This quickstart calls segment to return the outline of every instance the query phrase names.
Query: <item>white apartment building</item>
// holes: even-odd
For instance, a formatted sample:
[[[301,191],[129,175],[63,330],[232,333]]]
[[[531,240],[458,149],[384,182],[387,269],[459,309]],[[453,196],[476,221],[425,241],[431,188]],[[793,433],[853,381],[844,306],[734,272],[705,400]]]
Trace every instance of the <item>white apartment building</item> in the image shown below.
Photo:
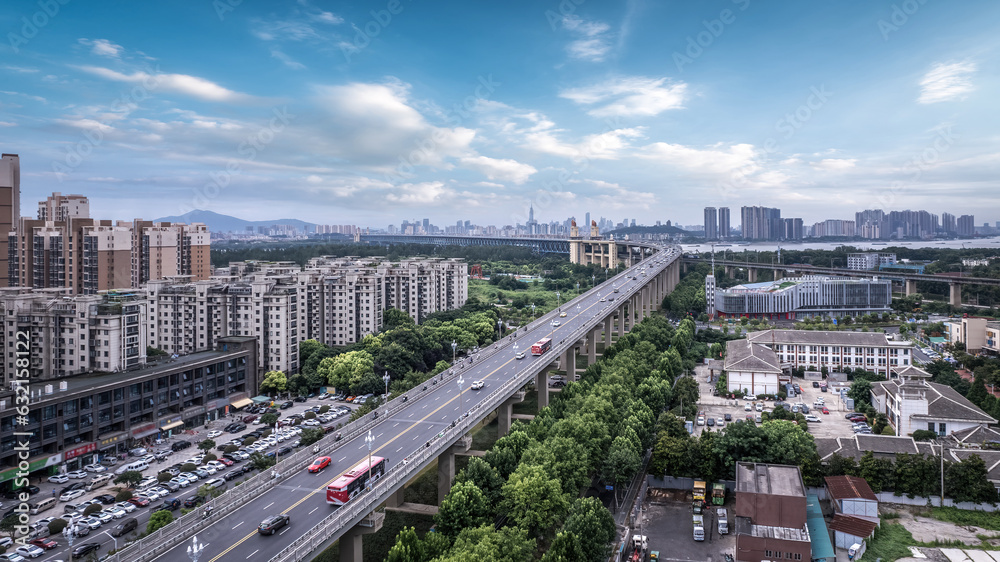
[[[824,366],[830,371],[840,371],[844,368],[862,369],[884,375],[888,380],[892,369],[912,365],[912,344],[907,341],[890,340],[882,333],[788,330],[764,330],[750,333],[746,337],[750,342],[768,346],[775,352],[783,368],[799,368],[821,370]]]
[[[14,379],[20,333],[29,333],[29,356],[32,378],[47,380],[94,371],[118,372],[136,368],[145,363],[148,340],[146,329],[146,302],[142,292],[125,291],[104,293],[99,295],[69,295],[69,289],[48,289],[0,288],[0,301],[5,327],[0,338],[4,351],[3,371],[5,382]]]
[[[897,263],[896,255],[892,253],[853,253],[848,255],[847,260],[847,268],[853,270],[873,270],[877,269],[881,266],[889,266]]]

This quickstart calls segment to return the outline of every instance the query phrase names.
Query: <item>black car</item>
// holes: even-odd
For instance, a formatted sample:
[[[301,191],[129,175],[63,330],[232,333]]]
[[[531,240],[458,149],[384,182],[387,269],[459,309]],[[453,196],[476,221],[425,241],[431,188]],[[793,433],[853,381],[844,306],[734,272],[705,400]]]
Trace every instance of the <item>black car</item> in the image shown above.
[[[286,409],[291,407],[295,404],[291,401],[286,401],[280,405],[280,409]]]
[[[724,414],[724,419],[727,423],[728,422],[732,421],[732,415],[731,413],[728,413]]]
[[[288,446],[286,446],[277,450],[277,456],[281,456],[289,454],[292,452],[292,447]]]
[[[77,482],[69,485],[60,490],[59,494],[61,495],[72,491],[79,490],[84,490],[87,485],[81,482]]]
[[[21,493],[26,491],[29,495],[33,495],[39,493],[40,489],[34,485],[29,485],[22,487],[15,490],[8,490],[3,493],[3,497],[7,499],[19,499]]]
[[[116,499],[115,496],[108,494],[103,494],[95,497],[94,499],[98,500],[101,504],[106,505],[110,505],[116,503]]]
[[[812,387],[814,388],[818,388],[820,387],[820,383],[817,381],[813,381],[812,383]]]
[[[307,398],[303,396],[298,396],[293,399],[294,402],[300,402],[298,403],[306,402],[307,400]]]
[[[191,443],[187,441],[179,441],[171,444],[171,450],[175,452],[180,451],[187,448],[191,446]]]
[[[184,500],[183,504],[185,508],[194,508],[204,503],[206,499],[205,496],[199,495],[194,495]]]
[[[223,428],[223,431],[229,432],[233,429],[232,428],[236,426],[236,424],[235,422],[227,425]]]
[[[279,514],[277,515],[269,516],[262,521],[258,527],[258,532],[261,534],[272,535],[279,529],[289,524],[290,523],[290,519],[289,515],[283,514]]]
[[[241,422],[233,424],[232,428],[226,430],[232,433],[238,433],[247,429],[247,425]]]
[[[160,511],[172,511],[181,508],[181,500],[176,498],[164,498],[163,503],[159,505],[152,510],[153,512]]]
[[[100,543],[93,542],[81,544],[75,547],[72,552],[72,558],[77,559],[84,558],[90,554],[90,553],[98,551],[101,547]]]

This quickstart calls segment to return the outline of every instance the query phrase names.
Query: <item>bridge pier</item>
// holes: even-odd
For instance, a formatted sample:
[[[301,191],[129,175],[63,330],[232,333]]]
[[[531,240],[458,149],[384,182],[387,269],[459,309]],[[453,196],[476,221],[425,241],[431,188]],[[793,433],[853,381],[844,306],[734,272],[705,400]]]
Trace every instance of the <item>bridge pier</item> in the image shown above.
[[[952,306],[962,306],[961,297],[961,285],[957,283],[949,283],[949,304]]]
[[[774,270],[773,271],[773,278],[776,282],[784,277],[784,270],[776,269]]]
[[[500,405],[498,415],[498,437],[506,436],[509,433],[512,422],[512,406],[523,401],[525,395],[524,391],[519,391],[513,395]]]
[[[471,448],[471,438],[467,436],[463,436],[452,446],[444,450],[438,457],[438,504],[440,505],[445,497],[449,492],[452,486],[455,475],[455,457],[457,451],[466,452]]]
[[[748,282],[751,283],[756,283],[757,281],[757,269],[753,268],[748,268]]]
[[[604,333],[603,344],[605,351],[612,343],[612,332],[611,334],[613,317],[609,314],[604,321]]]
[[[587,348],[588,354],[588,367],[596,362],[596,349],[597,339],[600,334],[600,327],[596,328],[588,334],[588,344]],[[575,380],[575,376],[574,379],[570,380]]]
[[[381,529],[385,514],[374,512],[368,516],[339,538],[339,562],[363,562],[363,535],[375,533]]]
[[[917,293],[917,289],[916,280],[906,279],[904,282],[904,292],[907,297]]]
[[[618,312],[616,323],[616,334],[620,339],[625,333],[625,306],[624,304],[619,307]]]

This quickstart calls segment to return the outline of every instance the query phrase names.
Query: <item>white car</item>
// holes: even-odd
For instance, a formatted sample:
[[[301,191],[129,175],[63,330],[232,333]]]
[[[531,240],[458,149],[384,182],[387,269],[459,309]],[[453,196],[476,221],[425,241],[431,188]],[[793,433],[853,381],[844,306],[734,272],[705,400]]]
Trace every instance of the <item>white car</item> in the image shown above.
[[[94,513],[93,516],[97,518],[104,524],[111,522],[115,518],[112,514],[104,510]]]
[[[19,555],[24,557],[31,558],[36,558],[41,556],[44,554],[44,550],[38,546],[32,545],[25,545],[17,548],[14,552]]]
[[[209,475],[214,475],[217,471],[217,470],[214,466],[208,465],[202,465],[204,466],[200,466],[195,470],[201,470],[205,472]]]
[[[76,471],[71,471],[65,474],[70,478],[73,479],[82,479],[90,477],[87,472],[83,470],[74,470]]]
[[[310,420],[306,420],[301,424],[303,425],[311,427],[319,426],[320,422],[314,419],[308,419]]]
[[[552,326],[556,327],[560,326],[560,321],[556,320],[553,320],[551,324]]]
[[[472,383],[471,388],[473,390],[478,390],[482,389],[485,385],[484,381],[480,380],[477,380]]]
[[[152,488],[148,491],[157,493],[161,498],[165,497],[171,493],[171,491],[161,485]]]
[[[137,510],[137,506],[129,502],[125,501],[126,502],[120,502],[115,504],[114,507],[123,510],[127,513],[131,513]]]
[[[162,494],[158,493],[155,489],[151,488],[144,491],[140,494],[136,496],[139,497],[143,496],[147,498],[152,502],[168,494]]]
[[[177,476],[170,479],[169,482],[170,482],[182,488],[190,487],[191,483],[187,478]]]
[[[59,496],[59,500],[63,502],[68,502],[83,496],[86,492],[83,490],[78,490],[80,489],[67,492]]]
[[[127,513],[125,510],[117,505],[114,505],[104,510],[104,512],[109,514],[115,519],[119,519],[125,516]]]
[[[92,530],[96,530],[100,528],[103,524],[100,519],[91,516],[81,520],[80,524],[88,527]]]
[[[213,439],[223,434],[223,431],[219,430],[212,430],[207,434],[207,438],[209,439]]]
[[[144,489],[152,487],[158,484],[158,480],[153,477],[144,477],[135,488],[140,489]]]
[[[70,479],[64,474],[59,474],[48,477],[47,481],[50,483],[61,484],[67,483]]]
[[[88,472],[99,473],[107,471],[107,467],[97,463],[87,465],[82,468]]]
[[[818,417],[814,415],[809,414],[811,415],[806,415],[805,418],[807,422],[811,422],[818,423],[822,421]]]

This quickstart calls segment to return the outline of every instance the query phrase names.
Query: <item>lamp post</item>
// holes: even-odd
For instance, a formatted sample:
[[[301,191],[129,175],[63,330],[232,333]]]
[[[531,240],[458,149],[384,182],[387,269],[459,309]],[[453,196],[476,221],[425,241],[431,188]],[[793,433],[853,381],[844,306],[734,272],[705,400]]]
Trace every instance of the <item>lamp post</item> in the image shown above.
[[[456,355],[457,343],[454,339],[451,345],[453,352],[453,360],[452,365],[454,366],[456,359]]]
[[[502,327],[503,323],[502,319],[498,319],[497,326],[498,324],[498,342],[502,337]]]
[[[384,398],[387,403],[388,400],[388,385],[390,381],[390,377],[386,369],[383,379],[385,383],[385,393]]]
[[[114,542],[115,555],[116,561],[120,560],[120,554],[118,551],[117,539],[112,535],[111,535],[109,531],[105,531],[104,534],[108,535]]]
[[[464,387],[464,380],[460,374],[457,382],[459,390],[460,406],[460,412],[464,418],[464,407],[462,394]]]
[[[593,275],[592,273],[592,286],[596,287],[596,275]]]
[[[187,555],[191,558],[192,562],[198,562],[199,558],[205,549],[205,545],[197,540],[195,535],[192,539],[191,544],[186,549]]]
[[[556,292],[557,300],[557,307],[561,306],[560,294],[557,290]]]
[[[532,319],[534,322],[535,316],[535,308],[536,308],[534,303],[531,304],[532,315]]]
[[[371,474],[372,470],[371,463],[371,456],[373,444],[375,439],[372,434],[370,429],[365,439],[368,449],[368,463],[369,467],[368,474],[367,488],[370,488],[371,484]]]

